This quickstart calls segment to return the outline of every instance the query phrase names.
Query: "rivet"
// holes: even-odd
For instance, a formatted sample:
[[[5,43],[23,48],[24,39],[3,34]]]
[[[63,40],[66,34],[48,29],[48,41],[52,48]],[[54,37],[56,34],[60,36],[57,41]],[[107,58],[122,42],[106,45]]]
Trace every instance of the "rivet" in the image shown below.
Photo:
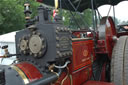
[[[23,54],[26,54],[28,52],[24,51],[23,50]]]
[[[38,36],[41,36],[41,33],[37,33]]]
[[[30,56],[31,55],[34,53],[30,52]]]
[[[61,28],[61,31],[64,31],[64,28]]]
[[[66,56],[66,53],[63,53],[63,56]]]
[[[70,52],[70,55],[72,55],[72,52]]]
[[[67,31],[67,28],[65,28],[65,31]]]
[[[61,53],[59,52],[61,51],[57,51],[57,54]]]
[[[58,27],[55,29],[59,31],[61,29]]]
[[[46,48],[45,47],[45,45],[42,45],[42,49]]]
[[[36,33],[34,30],[33,34],[35,35]]]
[[[37,57],[37,54],[34,54],[34,57]]]
[[[44,42],[44,38],[40,39],[43,41],[41,42]]]
[[[60,52],[59,57],[62,57],[62,54]]]
[[[56,37],[56,40],[59,40],[59,37]]]
[[[73,31],[69,30],[70,33],[73,33],[71,32]]]
[[[68,29],[67,27],[67,31],[70,31],[69,27]]]
[[[59,48],[61,46],[58,44],[56,44],[57,48]]]
[[[72,37],[70,37],[70,40],[72,40]]]
[[[42,56],[42,52],[39,52],[39,56]]]
[[[58,34],[59,33],[58,30],[54,31]]]

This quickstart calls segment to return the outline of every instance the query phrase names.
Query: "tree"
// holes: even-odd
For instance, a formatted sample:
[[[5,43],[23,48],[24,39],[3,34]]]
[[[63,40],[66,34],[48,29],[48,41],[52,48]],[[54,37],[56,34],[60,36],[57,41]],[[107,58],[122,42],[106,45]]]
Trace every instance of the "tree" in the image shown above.
[[[27,1],[30,3],[32,14],[32,18],[36,16],[37,14],[37,9],[40,4],[34,0],[2,0],[0,2],[0,34],[8,33],[8,32],[24,29],[25,27],[25,23],[24,8],[24,3]],[[72,14],[68,11],[66,10],[62,10],[62,15],[64,18],[64,25],[65,25],[72,28],[80,28],[88,26],[91,26],[92,22],[92,15],[91,17],[92,13],[91,15],[92,11],[89,9],[86,10],[82,13],[78,13],[80,14],[73,12],[72,13]],[[74,17],[72,16],[73,13]],[[87,23],[89,24],[86,24]]]
[[[25,29],[25,23],[24,8],[24,4],[26,0],[1,0],[0,3],[0,34],[8,33],[9,32],[23,29],[24,27]],[[31,3],[32,11],[33,11],[32,16],[33,17],[36,15],[37,11],[36,10],[38,5],[39,7],[39,3],[38,3],[33,0],[31,0],[30,5]]]
[[[23,26],[25,21],[24,20],[24,15],[21,13],[23,13],[23,9],[24,9],[21,5],[17,5],[16,1],[15,0],[11,0],[5,1],[7,0],[4,0],[0,1],[0,34],[2,34],[8,32],[13,31],[17,29],[21,29],[25,26]]]
[[[77,12],[72,12],[72,13],[66,10],[63,10],[63,14],[62,12],[64,19],[64,25],[71,27],[72,29],[85,28],[90,27],[92,24],[92,13],[91,9],[89,9],[85,10],[85,11],[81,13]]]

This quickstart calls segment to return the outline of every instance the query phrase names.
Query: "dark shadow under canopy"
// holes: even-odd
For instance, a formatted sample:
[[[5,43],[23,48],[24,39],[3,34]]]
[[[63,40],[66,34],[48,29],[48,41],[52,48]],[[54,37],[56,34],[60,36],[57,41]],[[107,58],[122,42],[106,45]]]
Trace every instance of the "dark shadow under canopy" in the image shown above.
[[[75,11],[72,5],[70,4],[72,3],[73,4],[76,9],[77,7],[77,11],[81,12],[88,8],[92,8],[91,4],[91,0],[60,0],[63,2],[61,2],[62,4],[62,8],[65,9],[73,11]],[[126,0],[93,0],[94,7],[95,9],[99,7],[100,6],[107,4],[112,5],[117,5],[119,2],[124,1],[128,1]],[[54,0],[38,0],[36,1],[41,2],[47,5],[54,6]],[[70,3],[69,4],[70,1],[72,2]]]

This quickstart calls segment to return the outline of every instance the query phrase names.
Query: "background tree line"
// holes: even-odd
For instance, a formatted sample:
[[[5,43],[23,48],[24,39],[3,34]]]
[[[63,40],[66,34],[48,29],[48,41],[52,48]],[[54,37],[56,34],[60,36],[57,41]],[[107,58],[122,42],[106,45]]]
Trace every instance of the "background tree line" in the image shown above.
[[[31,6],[32,16],[32,18],[37,15],[37,9],[40,4],[41,3],[39,3],[34,0],[0,0],[0,35],[6,33],[14,31],[23,29],[24,27],[25,29],[25,23],[24,8],[24,4],[26,1],[30,1],[29,2]],[[92,10],[90,9],[89,9],[85,10],[85,11],[81,13],[77,12],[73,12],[65,10],[60,10],[60,12],[59,12],[62,17],[63,15],[63,24],[73,29],[82,28],[87,28],[92,26]],[[116,24],[123,23],[125,22],[123,20],[122,22],[116,18],[115,20]],[[52,10],[55,8],[50,9]]]
[[[24,29],[25,27],[25,23],[24,8],[24,4],[27,0],[0,0],[0,35],[6,33],[18,30]],[[64,25],[65,25],[69,27],[74,29],[79,28],[81,28],[90,27],[92,23],[92,11],[89,9],[85,10],[84,12],[80,13],[72,12],[72,13],[69,11],[65,10],[61,10],[62,14],[61,14],[63,17],[63,21]],[[31,6],[32,16],[33,18],[36,14],[37,16],[37,9],[40,4],[41,3],[39,3],[34,0],[28,0],[30,4]]]
[[[25,23],[24,8],[24,3],[27,1],[25,0],[0,0],[0,34],[8,33],[9,32],[23,29],[25,27]],[[36,0],[31,0],[31,1],[29,0],[31,5],[31,9],[33,13],[32,12],[32,16],[35,16],[37,12],[37,10],[36,10],[39,5],[40,4],[34,1]]]

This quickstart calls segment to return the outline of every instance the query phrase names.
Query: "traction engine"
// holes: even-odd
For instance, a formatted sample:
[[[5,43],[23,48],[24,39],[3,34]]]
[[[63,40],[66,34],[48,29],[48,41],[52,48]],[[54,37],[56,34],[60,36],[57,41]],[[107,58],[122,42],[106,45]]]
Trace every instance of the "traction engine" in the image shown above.
[[[103,17],[100,22],[100,25],[96,31],[89,34],[87,30],[72,30],[67,27],[65,27],[62,23],[61,19],[58,17],[56,17],[55,22],[51,21],[51,14],[49,9],[48,8],[41,5],[38,9],[38,16],[33,19],[30,19],[30,15],[31,13],[28,8],[29,8],[29,4],[27,2],[25,5],[26,9],[25,12],[27,24],[26,23],[26,28],[16,33],[16,54],[7,54],[3,57],[8,57],[16,55],[17,57],[17,63],[15,63],[9,66],[3,65],[0,66],[0,85],[115,85],[112,83],[105,83],[111,81],[115,83],[117,85],[126,85],[127,81],[127,55],[127,41],[128,37],[122,35],[127,35],[128,33],[118,33],[116,32],[116,28],[114,22],[111,17]],[[81,37],[81,34],[86,34],[86,37]],[[119,65],[117,65],[117,61],[118,62],[122,63]],[[122,78],[122,75],[126,77]],[[37,1],[41,1],[43,0],[39,0]]]
[[[41,5],[38,9],[38,13],[39,15],[35,18],[33,22],[27,18],[28,23],[26,28],[16,33],[16,53],[18,62],[19,63],[8,66],[1,66],[0,69],[0,80],[1,80],[0,84],[3,85],[22,85],[26,84],[31,85],[47,85],[51,84],[58,85],[80,85],[84,83],[86,81],[91,79],[92,73],[92,66],[93,60],[95,55],[93,47],[93,42],[92,38],[86,37],[88,38],[72,38],[72,33],[70,29],[66,27],[63,26],[60,21],[52,22],[50,20],[49,11],[50,10],[42,6]]]

